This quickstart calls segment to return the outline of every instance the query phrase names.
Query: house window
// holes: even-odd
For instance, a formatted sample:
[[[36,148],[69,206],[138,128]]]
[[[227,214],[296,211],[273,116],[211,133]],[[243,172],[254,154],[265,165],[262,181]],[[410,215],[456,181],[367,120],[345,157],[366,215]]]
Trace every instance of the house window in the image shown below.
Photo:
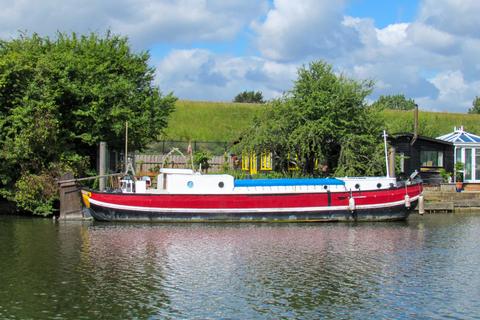
[[[472,149],[470,148],[466,148],[465,151],[465,156],[464,179],[467,180],[472,180]]]
[[[480,149],[478,148],[476,148],[475,151],[475,180],[480,180]]]
[[[250,169],[249,171],[251,175],[257,174],[257,157],[254,153],[250,154],[250,160],[249,158],[250,165]]]
[[[272,153],[266,153],[266,152],[261,154],[261,170],[268,171],[272,170]]]
[[[420,156],[421,166],[424,167],[443,167],[443,152],[441,151],[420,151]]]
[[[296,153],[294,158],[292,158],[289,152],[287,156],[288,160],[288,170],[291,171],[295,171],[299,170],[298,162],[298,154],[297,156]]]
[[[247,171],[251,170],[250,169],[250,158],[249,154],[245,153],[242,154],[241,162],[242,166],[242,170]]]

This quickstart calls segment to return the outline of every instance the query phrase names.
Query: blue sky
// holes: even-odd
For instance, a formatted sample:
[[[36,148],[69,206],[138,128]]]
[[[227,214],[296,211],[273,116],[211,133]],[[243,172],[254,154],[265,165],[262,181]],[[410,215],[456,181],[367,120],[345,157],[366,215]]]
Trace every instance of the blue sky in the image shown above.
[[[109,29],[118,34],[127,36],[135,50],[148,50],[151,54],[151,63],[157,70],[156,82],[164,92],[172,92],[181,99],[229,101],[238,93],[245,90],[260,90],[267,99],[276,97],[291,89],[298,68],[315,60],[324,60],[331,64],[337,72],[359,80],[375,80],[375,90],[368,100],[373,101],[380,95],[401,93],[414,100],[425,110],[466,112],[480,91],[480,2],[476,0],[278,0],[72,0],[13,1],[0,0],[0,38],[7,39],[18,36],[18,29],[51,36],[57,31],[84,33],[92,31],[102,33]]]
[[[347,5],[345,13],[350,16],[364,18],[370,18],[374,20],[376,28],[383,28],[393,23],[409,22],[413,21],[419,7],[419,0],[388,0],[384,1],[380,0],[352,0]]]

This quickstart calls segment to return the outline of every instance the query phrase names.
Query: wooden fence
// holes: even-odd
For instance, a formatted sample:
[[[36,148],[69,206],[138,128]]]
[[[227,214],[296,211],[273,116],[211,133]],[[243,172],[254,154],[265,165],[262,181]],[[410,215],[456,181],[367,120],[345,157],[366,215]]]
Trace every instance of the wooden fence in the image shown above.
[[[159,168],[191,168],[191,158],[188,156],[184,157],[180,155],[168,155],[164,154],[154,155],[143,155],[135,155],[135,170],[138,175],[142,174],[146,174],[158,172]],[[210,166],[207,172],[217,172],[221,171],[224,165],[225,161],[225,156],[213,156],[209,162]],[[232,160],[230,156],[228,156],[227,159],[229,167],[233,166]]]

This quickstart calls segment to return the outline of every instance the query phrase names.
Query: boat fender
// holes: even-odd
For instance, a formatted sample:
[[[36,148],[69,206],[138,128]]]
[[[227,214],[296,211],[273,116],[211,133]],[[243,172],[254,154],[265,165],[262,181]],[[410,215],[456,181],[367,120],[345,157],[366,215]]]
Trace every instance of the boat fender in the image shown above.
[[[410,198],[408,194],[406,194],[405,197],[405,206],[406,208],[410,208],[411,204],[410,202]]]
[[[351,212],[355,211],[356,207],[355,200],[353,197],[350,197],[349,200],[349,209]]]
[[[424,196],[422,195],[419,196],[418,211],[420,215],[423,215],[425,211],[424,206]]]

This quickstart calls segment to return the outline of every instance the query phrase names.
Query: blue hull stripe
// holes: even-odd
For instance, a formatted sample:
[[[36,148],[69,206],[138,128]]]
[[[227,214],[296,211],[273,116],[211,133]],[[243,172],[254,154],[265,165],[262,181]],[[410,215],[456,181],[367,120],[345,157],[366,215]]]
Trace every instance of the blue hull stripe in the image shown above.
[[[308,179],[254,179],[234,180],[234,187],[263,187],[268,186],[297,186],[330,185],[345,185],[345,182],[341,180],[333,178],[312,178]]]

